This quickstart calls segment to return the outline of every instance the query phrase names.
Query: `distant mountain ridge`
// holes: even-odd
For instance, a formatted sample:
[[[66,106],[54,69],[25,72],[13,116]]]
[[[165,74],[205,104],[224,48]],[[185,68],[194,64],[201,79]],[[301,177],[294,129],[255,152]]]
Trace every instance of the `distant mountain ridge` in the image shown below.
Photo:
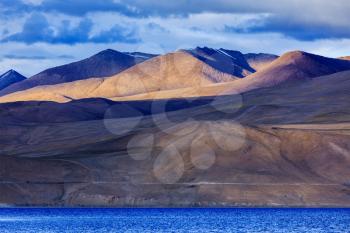
[[[1,75],[0,76],[0,90],[4,90],[3,89],[8,87],[16,83],[26,80],[26,77],[22,75],[16,71],[11,69],[11,70],[8,71]]]
[[[34,87],[44,85],[52,85],[95,77],[107,77],[121,72],[134,65],[144,61],[157,55],[142,53],[125,53],[116,51],[111,49],[107,49],[96,54],[86,59],[60,66],[48,69],[35,75],[20,83],[12,85],[10,87],[0,91],[0,96],[19,91],[22,91]]]

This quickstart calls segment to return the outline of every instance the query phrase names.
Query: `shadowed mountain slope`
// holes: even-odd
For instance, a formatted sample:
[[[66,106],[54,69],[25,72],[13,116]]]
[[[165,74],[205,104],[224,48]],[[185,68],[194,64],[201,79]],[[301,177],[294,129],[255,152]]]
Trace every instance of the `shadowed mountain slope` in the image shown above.
[[[283,83],[278,86],[258,89],[243,93],[242,97],[244,104],[239,113],[239,120],[247,124],[287,124],[320,123],[324,124],[350,122],[350,102],[346,100],[350,98],[350,70],[319,77],[300,82],[288,83]]]
[[[126,53],[119,52],[111,49],[107,49],[96,54],[89,58],[68,64],[48,69],[40,73],[35,75],[20,83],[18,83],[1,91],[0,92],[1,96],[11,93],[28,89],[42,85],[51,85],[69,82],[96,77],[105,77],[113,75],[123,71],[132,66],[155,56],[150,54]]]
[[[271,63],[279,57],[277,55],[261,53],[247,53],[249,54],[244,54],[244,56],[249,65],[255,70],[258,71],[262,69]]]
[[[8,87],[16,83],[26,80],[26,77],[25,77],[14,70],[10,70],[5,73],[1,75],[0,76],[0,90],[4,90],[3,89]]]
[[[214,49],[206,47],[200,48],[202,47],[198,47],[191,50],[187,50],[185,51],[191,54],[198,59],[218,70],[232,75],[239,78],[242,78],[250,74],[256,72],[247,62],[244,56],[241,52],[237,51],[222,49]]]
[[[116,102],[104,99],[88,99],[76,100],[66,103],[44,102],[30,101],[32,102],[23,102],[5,103],[0,105],[0,119],[4,122],[58,122],[81,121],[103,119],[105,111],[113,105],[118,105],[119,117],[130,117],[133,112],[128,110],[130,108],[135,109],[137,114],[146,115],[154,114],[164,111],[177,111],[192,108],[195,114],[209,120],[218,116],[229,119],[234,119],[245,124],[251,125],[260,124],[289,124],[312,123],[332,123],[350,122],[350,104],[348,100],[350,97],[350,70],[336,73],[307,80],[302,82],[286,83],[282,83],[277,86],[257,89],[246,92],[239,95],[231,95],[200,97],[185,99],[178,98],[159,100],[146,100],[136,99],[132,101],[122,101]],[[238,108],[236,112],[229,108]],[[192,117],[191,113],[187,112],[188,117]]]

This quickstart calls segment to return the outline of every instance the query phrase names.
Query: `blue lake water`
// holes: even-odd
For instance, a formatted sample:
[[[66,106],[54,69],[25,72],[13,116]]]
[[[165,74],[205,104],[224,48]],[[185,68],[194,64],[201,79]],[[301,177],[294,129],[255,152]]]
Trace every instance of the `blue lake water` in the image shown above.
[[[350,232],[350,209],[72,209],[66,208],[62,209],[26,208],[21,209],[17,208],[0,209],[0,233],[15,232],[72,232],[76,233],[83,232],[135,232],[139,233],[144,232],[247,232],[251,233],[258,232],[328,232]]]

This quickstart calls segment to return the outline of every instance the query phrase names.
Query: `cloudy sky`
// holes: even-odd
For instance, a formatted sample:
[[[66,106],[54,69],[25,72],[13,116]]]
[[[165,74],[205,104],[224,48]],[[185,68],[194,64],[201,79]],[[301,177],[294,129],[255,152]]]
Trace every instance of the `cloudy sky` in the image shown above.
[[[178,0],[174,1],[148,0],[0,0],[0,73],[12,68],[17,70],[25,75],[30,76],[47,68],[81,59],[92,55],[104,49],[110,48],[122,51],[140,51],[154,53],[163,53],[183,48],[190,48],[198,46],[204,46],[237,50],[244,52],[265,52],[279,54],[291,50],[302,50],[332,57],[350,55],[350,0],[290,0],[286,1],[278,0]]]

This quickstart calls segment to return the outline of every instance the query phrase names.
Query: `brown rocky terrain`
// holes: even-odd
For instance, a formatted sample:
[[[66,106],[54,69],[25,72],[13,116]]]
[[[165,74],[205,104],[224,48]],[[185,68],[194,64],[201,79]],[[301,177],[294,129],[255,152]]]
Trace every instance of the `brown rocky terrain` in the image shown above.
[[[26,129],[20,130],[22,135],[12,146],[5,146],[1,160],[1,203],[9,205],[92,206],[349,206],[350,197],[349,176],[349,125],[327,125],[327,129],[318,129],[319,125],[303,126],[290,126],[286,128],[282,126],[243,127],[245,140],[236,145],[239,140],[233,130],[237,126],[229,121],[199,121],[193,131],[188,129],[188,124],[180,124],[171,132],[175,135],[167,135],[151,128],[147,128],[137,133],[141,138],[149,133],[154,136],[155,144],[151,147],[140,142],[140,146],[127,150],[126,144],[134,137],[135,132],[123,137],[116,137],[104,129],[102,122],[67,123],[63,125],[31,125],[32,130]],[[212,154],[214,162],[208,169],[202,170],[208,163],[208,158],[203,158],[195,151],[203,151],[207,148]],[[179,155],[175,156],[173,146],[177,148]],[[162,162],[155,163],[160,158],[164,158]],[[221,141],[224,135],[225,141]]]
[[[285,83],[275,87],[264,88],[237,95],[233,95],[204,99],[117,102],[95,99],[65,103],[41,102],[10,103],[1,105],[0,142],[1,147],[0,180],[0,202],[4,205],[95,206],[279,206],[350,207],[350,139],[350,112],[348,88],[350,84],[349,70],[328,76],[306,80],[300,83]]]

